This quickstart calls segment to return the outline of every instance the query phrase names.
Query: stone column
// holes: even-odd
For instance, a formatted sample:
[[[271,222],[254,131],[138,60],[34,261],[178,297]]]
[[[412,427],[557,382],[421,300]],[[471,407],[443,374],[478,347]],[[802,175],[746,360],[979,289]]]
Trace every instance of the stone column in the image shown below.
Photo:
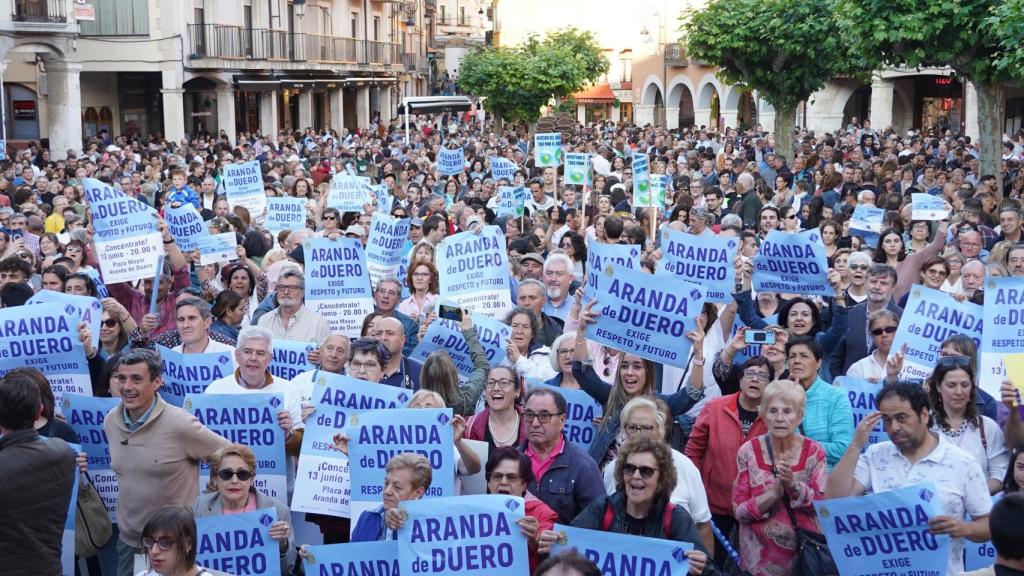
[[[339,83],[339,87],[331,90],[329,94],[330,114],[329,126],[340,133],[343,126],[343,91]]]
[[[668,107],[666,111],[667,113],[666,128],[671,130],[679,128],[679,107],[678,106],[674,107]]]
[[[292,97],[298,99],[299,121],[299,126],[293,128],[299,131],[303,131],[308,127],[313,127],[313,112],[312,108],[313,102],[313,96],[311,91],[306,90],[293,95]]]
[[[379,101],[379,110],[382,124],[388,125],[394,116],[393,91],[392,86],[382,86],[380,90]]]
[[[162,90],[164,135],[167,140],[178,143],[185,137],[184,102],[184,92],[182,79],[180,73],[173,71],[163,71],[162,76]]]
[[[276,136],[279,129],[279,117],[278,113],[279,101],[279,91],[275,91],[261,92],[259,96],[260,100],[260,130],[264,135]]]
[[[82,116],[80,74],[82,67],[81,63],[61,61],[46,61],[48,90],[47,105],[50,149],[55,158],[63,158],[70,149],[80,153],[82,149]],[[183,122],[182,112],[179,107],[179,123]]]
[[[721,113],[722,122],[725,126],[719,126],[720,131],[724,130],[727,128],[737,128],[738,124],[738,117],[739,115],[737,110],[723,110]]]
[[[974,83],[964,80],[965,91],[964,106],[964,119],[965,125],[964,129],[965,135],[970,137],[976,144],[980,135],[978,108],[978,98]]]
[[[698,128],[702,126],[708,127],[712,124],[711,112],[711,108],[695,108],[694,112],[695,116],[695,124]]]
[[[880,132],[887,128],[893,126],[893,113],[894,83],[892,80],[884,79],[879,76],[874,76],[871,86],[871,95],[869,113],[869,118],[874,128]]]
[[[654,112],[655,108],[653,105],[638,105],[634,107],[634,123],[638,126],[643,126],[647,124],[655,124]]]
[[[356,110],[357,128],[361,129],[366,128],[370,125],[371,118],[370,115],[370,88],[366,86],[357,87],[356,94]]]
[[[577,121],[581,124],[586,124],[586,105],[581,103],[577,103]]]
[[[216,91],[218,130],[224,130],[233,144],[237,142],[236,113],[234,90],[231,85],[218,87]]]

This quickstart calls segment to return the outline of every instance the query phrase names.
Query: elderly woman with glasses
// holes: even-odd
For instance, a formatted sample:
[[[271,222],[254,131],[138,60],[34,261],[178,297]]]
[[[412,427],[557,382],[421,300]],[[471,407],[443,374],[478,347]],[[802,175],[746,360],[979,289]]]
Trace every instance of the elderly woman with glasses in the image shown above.
[[[558,518],[556,513],[542,501],[527,490],[528,486],[534,480],[530,458],[514,447],[504,446],[490,451],[485,470],[488,494],[510,495],[524,498],[525,504],[524,516],[517,521],[523,534],[527,539],[531,574],[541,559],[538,552],[539,536],[543,531],[552,529]]]
[[[250,447],[239,444],[231,444],[216,451],[211,457],[209,491],[199,496],[194,507],[195,517],[204,517],[237,514],[270,508],[275,510],[277,520],[269,526],[269,538],[279,541],[281,574],[290,574],[295,562],[296,556],[290,524],[290,512],[287,506],[276,498],[265,494],[256,489],[253,484],[257,472],[256,459]]]
[[[679,452],[670,448],[673,465],[676,471],[677,479],[676,487],[671,491],[669,499],[672,503],[685,509],[696,524],[696,528],[706,549],[710,551],[714,549],[714,536],[710,525],[711,517],[706,491],[699,471],[690,459]],[[638,397],[629,401],[623,409],[621,420],[621,432],[627,442],[636,437],[646,436],[663,442],[666,437],[666,424],[672,422],[667,419],[667,407],[663,410],[664,402],[645,397]],[[614,472],[618,458],[614,458],[604,470],[604,483],[607,493],[612,494],[616,488]]]
[[[767,385],[758,411],[768,427],[768,433],[742,445],[737,456],[738,473],[732,492],[733,511],[739,523],[741,567],[754,576],[790,576],[798,552],[796,528],[819,532],[813,501],[823,499],[826,485],[826,454],[822,446],[798,432],[804,413],[806,394],[802,386],[792,381],[780,380]]]
[[[689,574],[694,575],[718,573],[714,565],[707,562],[707,552],[691,517],[684,507],[673,504],[669,498],[677,483],[677,475],[670,449],[662,440],[646,435],[640,435],[627,441],[620,449],[614,472],[616,490],[613,494],[596,498],[573,520],[572,525],[581,528],[691,543],[694,549],[684,552],[689,562]],[[539,550],[545,554],[558,536],[553,530],[541,532]]]
[[[1009,456],[1002,431],[995,421],[980,414],[975,398],[976,383],[974,366],[968,356],[948,356],[940,358],[938,365],[925,383],[932,410],[932,431],[938,433],[941,437],[974,456],[985,475],[990,492],[995,494],[1001,491],[1008,466]]]

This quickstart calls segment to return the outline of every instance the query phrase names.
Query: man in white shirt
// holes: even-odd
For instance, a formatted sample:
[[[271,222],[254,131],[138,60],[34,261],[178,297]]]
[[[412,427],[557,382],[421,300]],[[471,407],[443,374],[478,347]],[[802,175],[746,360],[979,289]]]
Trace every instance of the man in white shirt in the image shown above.
[[[287,270],[280,275],[276,287],[278,307],[261,316],[257,322],[258,327],[267,329],[273,337],[302,342],[321,342],[330,332],[327,321],[319,314],[308,307],[304,306],[304,296],[305,280],[303,274],[295,270]]]
[[[542,212],[546,212],[555,206],[555,202],[553,198],[545,194],[542,180],[538,178],[530,179],[529,185],[528,185],[531,197],[525,201],[524,205],[527,211],[532,215]]]
[[[284,404],[277,414],[279,424],[286,433],[286,454],[297,457],[301,443],[303,425],[300,394],[290,381],[274,377],[269,370],[269,365],[273,356],[273,336],[267,329],[256,326],[246,326],[240,331],[235,352],[235,357],[238,367],[232,374],[212,382],[203,393],[208,394],[281,393],[284,398]]]
[[[973,456],[929,430],[930,418],[928,397],[919,384],[899,383],[885,386],[876,398],[879,411],[864,418],[857,427],[853,442],[829,475],[825,498],[854,497],[870,492],[877,493],[928,482],[935,484],[943,514],[929,519],[929,527],[934,534],[949,534],[951,541],[947,576],[954,576],[963,572],[964,538],[978,543],[990,540],[988,518],[992,505],[989,490],[980,465]],[[885,431],[891,440],[871,445],[861,454],[879,420],[883,421]]]
[[[173,350],[180,353],[205,353],[230,352],[233,359],[235,350],[233,346],[212,340],[209,336],[209,329],[212,323],[212,314],[208,303],[200,298],[192,297],[187,297],[178,300],[176,304],[176,327],[182,342],[179,346],[174,346]]]

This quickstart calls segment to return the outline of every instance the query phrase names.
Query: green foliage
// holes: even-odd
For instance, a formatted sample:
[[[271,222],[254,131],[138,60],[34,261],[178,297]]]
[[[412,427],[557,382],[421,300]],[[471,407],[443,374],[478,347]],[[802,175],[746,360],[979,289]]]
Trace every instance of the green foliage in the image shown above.
[[[985,20],[984,27],[997,38],[998,45],[994,54],[993,64],[997,71],[1009,78],[1020,79],[1024,73],[1024,0],[1004,0],[996,5]]]
[[[524,44],[512,47],[489,47],[468,54],[460,65],[459,84],[462,89],[474,95],[487,97],[487,107],[505,118],[515,121],[533,122],[539,117],[539,109],[553,97],[561,99],[588,86],[606,72],[609,65],[592,33],[571,28],[551,32],[543,40],[531,36]]]
[[[849,44],[837,33],[832,0],[711,0],[704,9],[683,15],[680,31],[684,35],[690,57],[718,66],[718,76],[730,84],[742,84],[754,89],[778,110],[793,109],[837,75],[852,75],[864,72],[863,64],[849,48]],[[850,0],[874,2],[883,0]]]

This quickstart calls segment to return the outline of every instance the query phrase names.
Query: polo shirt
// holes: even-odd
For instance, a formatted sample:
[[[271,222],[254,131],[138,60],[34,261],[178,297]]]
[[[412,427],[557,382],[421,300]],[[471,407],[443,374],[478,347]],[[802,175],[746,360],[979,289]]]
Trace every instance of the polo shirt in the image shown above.
[[[992,502],[984,475],[980,466],[973,456],[949,442],[943,435],[938,435],[938,444],[932,452],[913,465],[892,442],[886,441],[868,447],[858,460],[854,476],[868,492],[878,493],[926,482],[932,482],[937,488],[940,505],[944,514],[958,518],[986,516],[991,512]],[[960,574],[963,570],[964,538],[951,538],[950,555],[946,575]]]
[[[554,448],[546,459],[541,460],[539,454],[532,449],[532,446],[528,445],[525,453],[529,458],[531,462],[531,466],[535,481],[539,483],[543,476],[549,469],[557,456],[563,452],[565,448],[565,438],[563,434],[558,443]]]

